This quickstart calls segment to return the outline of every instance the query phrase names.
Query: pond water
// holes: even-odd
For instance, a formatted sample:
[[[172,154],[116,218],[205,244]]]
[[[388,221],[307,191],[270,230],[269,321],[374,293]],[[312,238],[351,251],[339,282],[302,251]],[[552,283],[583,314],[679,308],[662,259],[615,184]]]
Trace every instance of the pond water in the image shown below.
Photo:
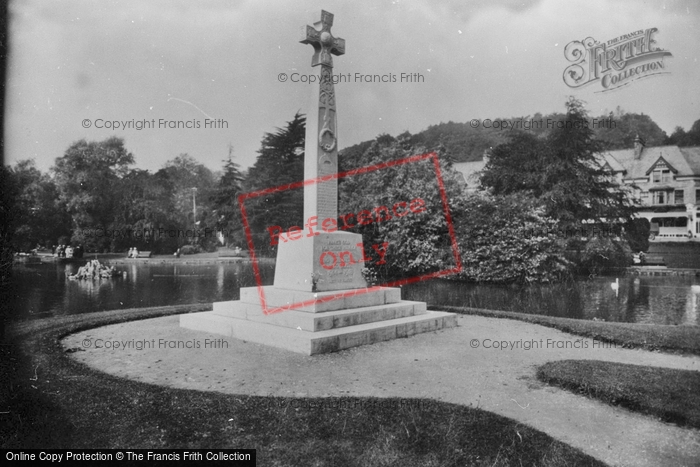
[[[127,308],[213,302],[239,299],[239,287],[255,286],[255,281],[250,262],[209,264],[158,264],[152,261],[117,266],[118,271],[125,271],[127,275],[99,281],[69,281],[65,275],[77,272],[78,264],[64,264],[16,265],[10,289],[10,319],[21,319]],[[616,279],[608,277],[586,278],[563,284],[525,287],[476,285],[443,280],[433,280],[403,286],[402,297],[409,300],[426,301],[430,305],[448,305],[477,307],[582,319],[677,325],[700,325],[700,279],[688,276],[628,276],[619,278],[619,289],[617,295],[610,285]],[[272,284],[275,266],[271,263],[260,263],[263,284]]]

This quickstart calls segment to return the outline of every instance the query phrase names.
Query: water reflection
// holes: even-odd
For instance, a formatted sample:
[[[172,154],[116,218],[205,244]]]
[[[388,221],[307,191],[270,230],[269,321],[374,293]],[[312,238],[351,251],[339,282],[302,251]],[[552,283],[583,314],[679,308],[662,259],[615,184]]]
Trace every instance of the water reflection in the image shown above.
[[[619,288],[617,292],[609,285],[615,280],[608,277],[590,279],[586,278],[574,282],[553,285],[522,287],[467,284],[458,284],[445,280],[413,284],[404,288],[403,297],[410,300],[421,300],[433,304],[476,307],[580,319],[595,319],[609,321],[677,325],[700,325],[698,314],[700,287],[697,278],[686,276],[631,276],[619,278]]]
[[[620,276],[618,293],[609,286],[616,279],[608,277],[581,280],[557,285],[522,287],[467,284],[444,280],[434,280],[403,286],[402,297],[408,300],[425,301],[432,305],[468,306],[582,319],[598,319],[607,321],[686,325],[700,325],[700,283],[696,277],[682,276]],[[78,264],[17,265],[13,279],[11,309],[16,311],[16,318],[39,317],[114,309],[235,300],[239,298],[239,288],[257,285],[251,265],[243,262],[212,264],[159,264],[142,262],[117,266],[127,275],[99,281],[69,281],[65,275],[77,272]],[[271,284],[274,276],[274,263],[260,263],[263,284]]]
[[[79,313],[123,308],[144,307],[232,300],[238,299],[240,287],[256,286],[256,282],[250,265],[241,262],[225,264],[159,264],[142,262],[116,266],[118,270],[127,273],[108,280],[86,281],[71,281],[66,279],[67,275],[75,272],[79,266],[73,264],[61,265],[51,264],[19,265],[15,268],[10,290],[11,309],[15,311],[18,318],[38,317]],[[261,265],[261,276],[264,283],[271,283],[274,271],[274,264]]]

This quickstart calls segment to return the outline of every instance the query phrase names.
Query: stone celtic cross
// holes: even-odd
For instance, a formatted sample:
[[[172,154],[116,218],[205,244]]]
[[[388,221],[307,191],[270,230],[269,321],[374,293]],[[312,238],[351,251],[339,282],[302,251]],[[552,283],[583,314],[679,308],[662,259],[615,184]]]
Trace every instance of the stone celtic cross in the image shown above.
[[[333,64],[331,54],[338,55],[343,55],[345,52],[345,40],[340,38],[334,38],[330,31],[333,24],[334,15],[326,11],[322,10],[320,22],[316,22],[313,26],[307,26],[303,28],[301,43],[313,45],[315,52],[312,61],[312,67],[320,64],[328,66],[332,68]]]
[[[322,10],[321,20],[313,25],[303,27],[301,44],[310,44],[315,48],[311,66],[316,68],[312,89],[311,104],[307,115],[306,126],[305,161],[305,179],[315,179],[338,172],[337,155],[338,150],[336,108],[332,69],[333,65],[332,55],[341,55],[345,53],[345,40],[333,37],[331,31],[334,15]],[[336,219],[338,215],[337,206],[337,179],[334,179],[304,186],[304,220],[317,216],[319,223],[328,218]]]
[[[362,275],[364,252],[362,235],[341,230],[337,225],[338,215],[338,144],[332,55],[342,55],[345,51],[345,41],[332,35],[333,14],[322,10],[321,21],[303,28],[301,43],[313,45],[312,73],[308,75],[311,93],[306,122],[304,166],[304,224],[302,237],[292,238],[291,228],[288,236],[280,235],[275,272],[274,285],[280,289],[319,292],[365,288],[367,284]],[[348,260],[337,267],[334,258],[339,258],[341,254]]]

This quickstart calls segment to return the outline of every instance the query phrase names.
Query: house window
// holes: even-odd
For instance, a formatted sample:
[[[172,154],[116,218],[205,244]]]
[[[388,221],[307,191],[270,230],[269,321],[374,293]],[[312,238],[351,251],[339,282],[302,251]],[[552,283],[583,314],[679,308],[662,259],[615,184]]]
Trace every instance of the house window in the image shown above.
[[[684,204],[684,190],[675,190],[674,193],[674,198],[675,204]]]
[[[696,204],[700,203],[700,189],[696,189]]]
[[[653,204],[666,204],[666,199],[665,192],[663,191],[655,191],[653,197]]]
[[[668,228],[686,228],[688,225],[688,217],[665,217],[663,218],[652,218],[650,223],[655,224],[659,227]]]
[[[652,174],[653,178],[652,179],[653,183],[658,183],[662,182],[666,183],[672,181],[671,178],[671,174],[669,169],[660,169],[658,170],[654,170]]]

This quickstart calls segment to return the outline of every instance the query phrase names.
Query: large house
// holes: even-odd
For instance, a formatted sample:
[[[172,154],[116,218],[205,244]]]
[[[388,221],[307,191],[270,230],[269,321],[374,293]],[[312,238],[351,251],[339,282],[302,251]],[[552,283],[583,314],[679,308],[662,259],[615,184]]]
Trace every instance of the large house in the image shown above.
[[[650,240],[654,242],[700,242],[700,147],[686,147],[670,146],[646,147],[641,139],[636,137],[634,148],[605,152],[600,159],[602,165],[613,173],[619,183],[634,186],[634,195],[640,202],[638,215],[649,220],[651,224],[651,232]],[[463,174],[468,190],[473,190],[479,187],[478,174],[485,166],[486,160],[480,161],[454,164],[455,168]]]

